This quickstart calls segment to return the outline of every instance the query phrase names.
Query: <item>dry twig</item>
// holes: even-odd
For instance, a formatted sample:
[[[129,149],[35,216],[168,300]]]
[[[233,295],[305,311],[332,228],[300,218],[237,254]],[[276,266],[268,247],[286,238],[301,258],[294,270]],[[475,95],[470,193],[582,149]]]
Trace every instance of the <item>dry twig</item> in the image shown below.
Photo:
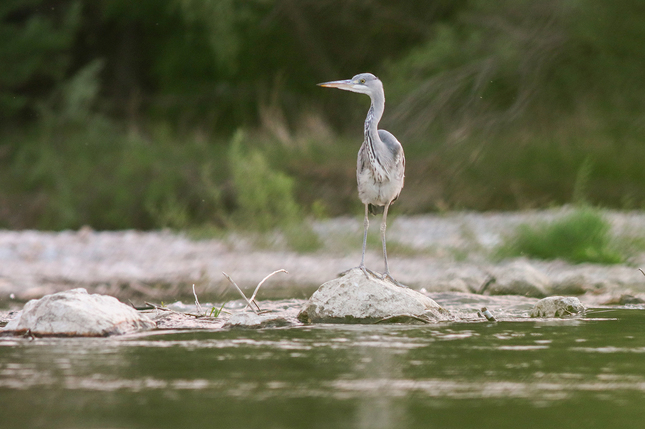
[[[288,274],[288,271],[281,269],[273,272],[260,281],[253,293],[251,298],[249,300],[239,286],[237,285],[229,275],[224,272],[221,272],[238,291],[247,303],[247,306],[243,309],[245,310],[250,307],[257,315],[261,310],[255,298],[260,288],[268,278],[278,273],[283,272]],[[253,305],[255,305],[255,309]]]
[[[287,274],[288,274],[288,271],[284,269],[280,269],[273,272],[260,281],[250,299],[251,302],[255,303],[259,310],[259,307],[256,301],[255,302],[255,298],[260,288],[264,283],[264,282],[272,276],[278,273],[283,272]]]
[[[253,308],[251,301],[248,299],[244,293],[228,274],[224,272],[222,272],[223,274],[229,281],[238,291],[242,296],[253,311],[257,314],[260,309],[259,308],[256,303],[256,305],[258,309]]]
[[[195,284],[193,284],[192,287],[192,289],[195,299],[196,310],[200,315],[205,314],[198,300],[198,298],[195,289]]]

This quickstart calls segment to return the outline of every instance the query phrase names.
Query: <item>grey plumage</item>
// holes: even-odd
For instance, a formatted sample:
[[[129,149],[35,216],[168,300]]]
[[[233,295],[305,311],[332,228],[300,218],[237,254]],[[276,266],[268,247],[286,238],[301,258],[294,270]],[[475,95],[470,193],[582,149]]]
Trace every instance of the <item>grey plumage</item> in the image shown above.
[[[380,80],[371,73],[363,73],[355,76],[351,79],[318,84],[324,87],[331,87],[366,94],[371,98],[371,105],[364,124],[364,140],[358,152],[357,167],[357,178],[359,198],[365,206],[364,231],[362,257],[360,268],[367,274],[367,270],[364,264],[367,233],[369,226],[368,214],[372,206],[383,207],[383,217],[381,225],[381,230],[385,272],[383,277],[391,280],[398,284],[390,275],[387,257],[385,233],[387,215],[389,207],[398,197],[404,184],[405,157],[402,146],[390,132],[383,130],[378,130],[378,124],[383,114],[385,101],[383,86]]]

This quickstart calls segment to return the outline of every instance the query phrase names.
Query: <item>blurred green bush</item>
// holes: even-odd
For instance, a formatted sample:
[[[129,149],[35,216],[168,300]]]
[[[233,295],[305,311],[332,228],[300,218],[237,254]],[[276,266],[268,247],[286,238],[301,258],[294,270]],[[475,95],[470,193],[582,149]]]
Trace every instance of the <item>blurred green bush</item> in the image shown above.
[[[504,242],[497,250],[497,257],[514,257],[521,256],[546,260],[561,259],[575,263],[587,262],[609,264],[623,263],[627,261],[627,255],[619,247],[611,234],[611,226],[599,210],[587,206],[577,208],[570,213],[557,220],[530,225],[526,224],[519,225],[514,232],[506,237]]]

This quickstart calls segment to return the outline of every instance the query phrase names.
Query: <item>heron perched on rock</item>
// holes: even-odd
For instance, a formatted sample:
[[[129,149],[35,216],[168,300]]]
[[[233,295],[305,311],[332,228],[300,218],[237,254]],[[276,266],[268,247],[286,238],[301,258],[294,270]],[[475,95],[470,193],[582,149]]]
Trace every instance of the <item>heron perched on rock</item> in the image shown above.
[[[377,128],[384,111],[385,98],[383,84],[377,77],[370,73],[361,73],[350,79],[320,83],[319,86],[335,88],[365,94],[371,98],[371,104],[364,125],[364,140],[358,152],[357,167],[357,177],[359,198],[365,206],[364,231],[361,263],[358,267],[367,275],[368,271],[365,266],[365,255],[370,209],[383,206],[383,214],[381,226],[381,233],[385,271],[382,277],[397,283],[390,274],[387,257],[386,244],[386,224],[389,207],[398,197],[404,185],[405,158],[402,146],[398,140],[389,132]]]

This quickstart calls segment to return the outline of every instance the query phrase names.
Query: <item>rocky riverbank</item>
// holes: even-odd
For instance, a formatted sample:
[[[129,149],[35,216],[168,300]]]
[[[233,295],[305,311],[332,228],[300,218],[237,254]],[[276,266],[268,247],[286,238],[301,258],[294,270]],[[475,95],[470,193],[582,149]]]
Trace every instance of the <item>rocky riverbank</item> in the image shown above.
[[[240,298],[221,273],[226,271],[244,289],[252,289],[267,274],[282,267],[291,274],[272,277],[262,289],[262,298],[308,298],[316,287],[359,263],[362,222],[357,218],[339,218],[314,222],[313,227],[325,245],[315,253],[301,253],[285,250],[279,238],[260,249],[247,237],[232,234],[222,238],[194,240],[185,235],[167,231],[151,232],[128,231],[100,232],[85,228],[78,231],[49,232],[27,231],[0,231],[0,307],[80,286],[92,293],[101,293],[137,303],[145,300],[172,302],[179,299],[192,299],[192,284],[201,298],[215,302]],[[444,291],[495,294],[514,294],[537,297],[552,295],[578,295],[587,305],[645,299],[645,277],[637,269],[645,264],[645,254],[635,255],[629,265],[568,264],[562,261],[541,261],[518,259],[495,262],[490,259],[490,251],[518,224],[553,219],[563,215],[567,209],[510,213],[465,213],[391,218],[388,232],[391,272],[397,280],[415,289],[436,292]],[[606,212],[615,234],[645,235],[645,214],[638,212]],[[366,260],[368,267],[380,271],[382,263],[378,245],[371,245]],[[377,231],[377,222],[373,222],[372,230]]]

